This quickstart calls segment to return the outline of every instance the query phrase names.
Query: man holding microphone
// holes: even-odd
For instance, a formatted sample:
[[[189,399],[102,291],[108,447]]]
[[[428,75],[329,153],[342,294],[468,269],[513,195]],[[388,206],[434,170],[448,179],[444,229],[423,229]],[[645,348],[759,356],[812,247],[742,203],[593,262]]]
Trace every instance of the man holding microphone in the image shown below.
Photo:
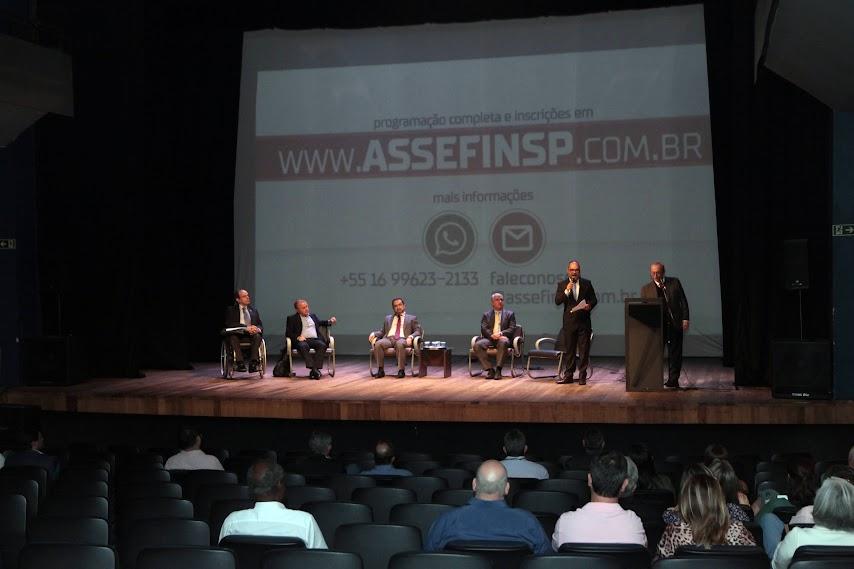
[[[682,365],[682,351],[684,334],[689,328],[689,307],[680,280],[674,277],[665,277],[665,265],[658,261],[651,264],[650,271],[652,282],[648,283],[641,288],[641,298],[661,298],[663,303],[664,321],[664,336],[665,342],[668,347],[668,359],[669,363],[668,380],[664,387],[677,388]]]
[[[563,377],[555,382],[562,384],[572,383],[576,364],[579,372],[579,385],[585,385],[589,361],[590,341],[592,331],[590,311],[596,306],[598,300],[591,281],[580,277],[581,271],[580,263],[575,259],[568,263],[567,272],[568,278],[561,280],[558,284],[555,297],[556,306],[563,304],[564,309],[563,314],[564,350],[567,356],[567,365]]]

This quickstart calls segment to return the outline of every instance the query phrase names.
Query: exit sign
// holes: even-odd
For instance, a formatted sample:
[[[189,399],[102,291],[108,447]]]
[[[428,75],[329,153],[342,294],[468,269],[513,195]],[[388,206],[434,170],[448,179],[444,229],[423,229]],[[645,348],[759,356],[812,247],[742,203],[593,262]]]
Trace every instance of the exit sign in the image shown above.
[[[835,237],[845,236],[848,237],[854,237],[854,224],[834,224],[832,227],[832,235]]]
[[[0,250],[9,250],[16,249],[16,240],[8,238],[0,238]]]

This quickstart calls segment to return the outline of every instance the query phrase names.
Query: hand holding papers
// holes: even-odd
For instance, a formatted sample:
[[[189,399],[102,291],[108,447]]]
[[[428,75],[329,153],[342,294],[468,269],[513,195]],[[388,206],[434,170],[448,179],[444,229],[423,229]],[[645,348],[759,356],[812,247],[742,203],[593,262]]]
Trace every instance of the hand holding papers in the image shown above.
[[[584,310],[586,309],[588,305],[585,299],[582,299],[577,305],[572,308],[570,312],[573,313],[580,310]]]

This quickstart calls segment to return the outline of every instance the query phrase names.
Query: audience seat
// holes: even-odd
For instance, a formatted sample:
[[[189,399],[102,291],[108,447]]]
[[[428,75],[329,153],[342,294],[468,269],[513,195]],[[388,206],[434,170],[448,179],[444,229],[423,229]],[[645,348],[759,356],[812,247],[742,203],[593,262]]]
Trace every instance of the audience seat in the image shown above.
[[[388,524],[390,511],[393,506],[398,504],[413,503],[417,502],[415,493],[411,490],[403,488],[381,487],[374,488],[359,488],[354,491],[352,498],[354,502],[365,504],[371,508],[374,522],[381,524]]]
[[[553,479],[539,480],[533,488],[537,490],[550,491],[556,491],[574,495],[580,504],[584,504],[588,502],[590,497],[589,488],[585,477],[584,481],[574,479],[562,478],[551,478]]]
[[[222,548],[196,547],[164,547],[144,550],[140,553],[137,562],[137,569],[239,569],[233,551]]]
[[[193,502],[193,506],[196,519],[200,519],[205,521],[209,521],[211,511],[211,507],[214,502],[223,500],[246,499],[250,498],[247,485],[233,484],[227,483],[225,484],[204,484],[198,487]]]
[[[40,516],[59,517],[79,517],[77,516],[100,518],[109,521],[110,517],[109,501],[106,498],[97,496],[51,496],[45,502],[40,511]]]
[[[422,541],[426,541],[427,534],[431,525],[438,517],[447,512],[453,510],[454,506],[443,504],[406,503],[393,506],[390,512],[389,518],[390,524],[407,525],[417,527],[421,534]]]
[[[521,564],[522,560],[532,555],[532,551],[526,543],[513,541],[461,540],[456,540],[446,544],[445,551],[465,553],[479,555],[485,558],[494,569],[517,569]]]
[[[75,517],[62,517],[56,518],[40,516],[31,523],[28,533],[28,543],[58,543],[107,546],[109,542],[109,529],[107,521],[101,518]]]
[[[330,488],[335,492],[336,500],[344,502],[351,500],[353,492],[356,488],[362,488],[375,487],[377,483],[376,479],[370,476],[360,475],[337,474],[324,476],[314,480],[317,485]]]
[[[0,566],[13,568],[17,566],[19,554],[26,541],[27,521],[27,508],[26,499],[20,495],[5,494],[0,496]]]
[[[210,543],[210,530],[207,523],[197,520],[175,519],[150,519],[135,522],[120,543],[119,548],[122,569],[135,569],[138,555],[144,549],[154,547],[194,546],[208,547]]]
[[[64,544],[35,544],[26,546],[22,551],[20,556],[19,569],[116,569],[116,557],[113,549],[103,546],[99,546]]]
[[[429,472],[440,468],[441,466],[439,462],[431,459],[426,460],[406,460],[408,461],[398,460],[397,462],[401,468],[407,469],[415,475],[434,475]]]
[[[420,533],[417,528],[410,526],[382,524],[349,524],[338,527],[334,539],[334,549],[358,554],[362,560],[364,569],[387,569],[389,561],[394,554],[413,551],[420,551],[422,546]]]
[[[374,521],[371,508],[365,504],[346,502],[315,502],[304,504],[302,509],[314,516],[328,546],[333,542],[336,529],[342,525],[360,523],[370,523]]]
[[[388,569],[492,569],[490,562],[483,556],[474,554],[443,552],[406,552],[395,554],[389,562]]]
[[[179,476],[179,480],[183,490],[183,497],[195,503],[196,501],[196,494],[201,486],[215,484],[219,485],[226,484],[238,484],[237,474],[222,470],[190,470],[188,471],[170,471],[174,480],[176,475]]]
[[[183,498],[182,486],[174,482],[151,482],[142,484],[133,484],[119,491],[119,497],[122,503],[137,499],[160,498]]]
[[[432,497],[435,492],[447,488],[447,483],[443,478],[431,476],[408,476],[406,477],[399,477],[391,482],[391,487],[409,489],[415,493],[417,502],[427,504],[431,503]]]
[[[322,501],[332,502],[336,501],[336,493],[330,488],[318,486],[298,486],[287,488],[285,492],[284,503],[289,508],[296,509],[300,509],[303,504],[314,502],[324,502]]]
[[[442,478],[447,481],[447,487],[450,489],[460,489],[464,488],[464,483],[472,478],[472,474],[468,470],[457,468],[436,468],[424,471],[423,474],[429,476],[434,476]]]
[[[622,569],[623,565],[617,559],[606,557],[597,557],[581,556],[565,554],[558,554],[525,558],[521,564],[520,569]]]
[[[469,503],[475,493],[470,489],[446,489],[435,492],[432,499],[432,503],[437,504],[443,504],[453,506],[461,506]]]
[[[696,558],[672,558],[659,560],[653,566],[654,569],[769,569],[769,561],[767,559],[750,559],[734,558],[730,559],[720,558]],[[795,565],[790,565],[788,569],[794,569]]]
[[[579,556],[600,557],[612,558],[618,560],[624,569],[649,569],[651,561],[651,556],[647,548],[638,544],[589,543],[563,543],[559,549],[559,553],[567,553]]]
[[[517,508],[521,508],[535,514],[542,513],[549,513],[559,516],[565,512],[572,511],[579,507],[580,502],[576,495],[557,491],[535,490],[520,490],[513,499],[513,506]]]
[[[802,561],[841,559],[847,560],[850,566],[854,567],[854,546],[820,546],[811,545],[807,546],[801,546],[796,549],[792,559],[793,562]]]
[[[22,496],[25,500],[26,519],[28,524],[39,512],[39,488],[37,482],[29,479],[9,476],[11,477],[0,477],[0,497],[4,496],[15,495]]]
[[[228,535],[220,542],[219,546],[231,550],[236,558],[239,569],[260,569],[263,557],[267,552],[284,549],[286,550],[297,549],[301,550],[305,549],[305,544],[302,539],[294,537],[272,536]]]
[[[312,549],[298,550],[289,550],[283,549],[266,552],[262,560],[261,569],[363,569],[362,559],[357,554],[348,552]]]

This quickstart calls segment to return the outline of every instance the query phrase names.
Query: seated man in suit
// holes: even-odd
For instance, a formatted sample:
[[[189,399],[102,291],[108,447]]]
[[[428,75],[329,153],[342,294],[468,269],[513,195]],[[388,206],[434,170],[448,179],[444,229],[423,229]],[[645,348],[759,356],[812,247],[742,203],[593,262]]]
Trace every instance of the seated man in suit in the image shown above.
[[[262,322],[259,313],[255,307],[251,305],[251,299],[248,291],[241,289],[235,292],[235,304],[226,308],[225,319],[225,328],[235,328],[242,327],[243,331],[236,331],[225,336],[235,356],[235,370],[240,371],[247,371],[240,345],[241,338],[249,337],[250,343],[249,353],[250,362],[248,371],[255,373],[260,363],[259,351],[262,335]]]
[[[375,339],[372,347],[378,366],[376,377],[380,378],[385,376],[384,366],[385,350],[389,348],[394,348],[396,353],[398,367],[397,378],[405,377],[406,348],[412,347],[414,338],[421,336],[421,328],[415,315],[407,314],[404,298],[397,297],[392,300],[393,314],[385,316],[382,330],[371,333]]]
[[[516,325],[515,315],[513,311],[504,309],[504,295],[496,291],[491,297],[492,309],[484,313],[481,320],[481,337],[475,344],[473,349],[483,369],[487,374],[487,379],[502,379],[502,365],[508,348],[511,344]],[[492,367],[486,354],[489,348],[496,348],[496,368]]]
[[[320,379],[320,369],[322,369],[328,341],[320,327],[328,327],[335,324],[336,320],[334,316],[327,320],[319,320],[315,314],[310,312],[308,302],[304,299],[297,299],[293,304],[297,312],[286,319],[286,337],[290,338],[293,346],[298,350],[305,362],[306,367],[311,370],[309,375],[310,379]],[[316,350],[313,356],[308,352],[312,349]]]
[[[41,432],[37,430],[27,430],[20,433],[17,438],[19,442],[19,450],[10,453],[6,458],[5,467],[28,466],[34,466],[44,468],[47,472],[48,476],[50,480],[56,480],[60,471],[60,465],[58,457],[46,454],[43,451],[45,445],[43,436]]]

